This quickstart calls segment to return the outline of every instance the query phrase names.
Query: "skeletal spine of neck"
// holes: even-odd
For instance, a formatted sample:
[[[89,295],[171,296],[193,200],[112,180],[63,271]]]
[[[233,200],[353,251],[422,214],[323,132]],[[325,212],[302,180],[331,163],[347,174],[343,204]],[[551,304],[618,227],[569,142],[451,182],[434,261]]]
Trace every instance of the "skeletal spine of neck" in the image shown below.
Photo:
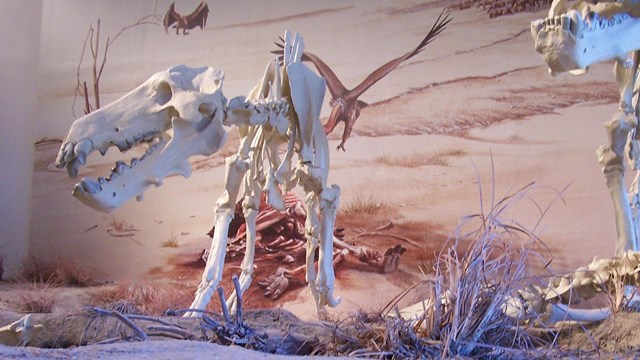
[[[330,102],[332,109],[327,122],[324,126],[325,134],[331,134],[339,122],[345,122],[341,143],[336,148],[345,150],[344,146],[351,134],[356,120],[359,118],[361,109],[369,105],[358,98],[371,87],[400,65],[400,64],[418,54],[441,33],[452,19],[444,11],[439,16],[426,36],[416,48],[401,56],[390,61],[376,69],[361,82],[361,83],[351,90],[347,89],[338,78],[329,66],[316,55],[306,52],[302,55],[302,60],[312,62],[322,77],[326,79],[328,88],[332,98]],[[282,54],[282,50],[272,52],[276,54]],[[283,48],[283,44],[275,43],[278,47]]]
[[[144,141],[151,145],[142,159],[132,159],[131,166],[118,161],[109,179],[99,178],[95,180],[84,177],[74,189],[74,195],[83,203],[97,210],[110,212],[135,196],[139,198],[148,186],[161,184],[163,178],[176,173],[188,176],[191,171],[188,158],[194,155],[209,155],[220,149],[226,140],[225,126],[237,125],[240,139],[238,152],[226,159],[225,190],[216,203],[216,217],[212,245],[204,272],[193,303],[187,316],[199,316],[221,280],[226,251],[228,229],[239,194],[243,193],[243,210],[247,231],[247,248],[241,267],[240,286],[243,293],[252,281],[256,234],[256,220],[259,208],[261,193],[265,193],[268,204],[279,210],[285,210],[282,194],[298,184],[306,194],[307,216],[305,233],[308,244],[306,250],[306,278],[315,300],[319,317],[326,316],[326,306],[335,307],[340,301],[333,296],[333,232],[340,191],[337,185],[328,186],[329,155],[328,142],[319,119],[326,82],[301,63],[304,47],[302,36],[287,33],[282,75],[278,59],[269,63],[262,79],[246,98],[237,96],[228,103],[222,93],[223,72],[206,67],[197,69],[178,66],[157,74],[119,100],[75,121],[62,145],[56,161],[57,167],[66,167],[70,176],[75,177],[91,151],[98,150],[104,154],[110,146],[117,146],[122,152]],[[286,153],[282,160],[277,149],[286,144]],[[297,155],[299,165],[292,170],[293,155]],[[313,262],[318,249],[319,256],[317,273]],[[228,301],[231,306],[236,298],[234,293]]]

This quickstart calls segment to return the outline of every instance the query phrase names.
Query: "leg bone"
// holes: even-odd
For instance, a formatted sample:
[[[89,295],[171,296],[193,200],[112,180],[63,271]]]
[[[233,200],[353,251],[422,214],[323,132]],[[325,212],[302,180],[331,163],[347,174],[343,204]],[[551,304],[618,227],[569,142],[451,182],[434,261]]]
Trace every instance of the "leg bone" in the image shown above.
[[[226,159],[225,164],[226,168],[225,181],[225,191],[216,203],[216,214],[215,229],[207,263],[193,301],[191,308],[199,310],[204,310],[221,279],[226,251],[227,236],[229,225],[234,216],[235,204],[242,182],[242,179],[248,168],[248,163],[237,154]],[[198,317],[202,314],[198,312],[188,312],[183,316],[188,317]]]
[[[260,192],[249,197],[246,197],[243,206],[247,232],[246,233],[246,247],[245,254],[241,266],[241,274],[239,280],[241,292],[241,296],[248,288],[252,281],[254,266],[254,261],[256,238],[257,234],[256,227],[256,220],[259,213],[260,197]],[[235,290],[233,292],[227,301],[227,307],[234,313],[237,309],[236,299],[238,295]]]
[[[328,305],[333,308],[339,304],[340,299],[334,297],[333,292],[335,277],[333,266],[333,232],[337,209],[339,205],[340,188],[336,185],[332,186],[323,190],[320,195],[321,227],[321,233],[319,257],[317,285],[320,296],[320,306]]]

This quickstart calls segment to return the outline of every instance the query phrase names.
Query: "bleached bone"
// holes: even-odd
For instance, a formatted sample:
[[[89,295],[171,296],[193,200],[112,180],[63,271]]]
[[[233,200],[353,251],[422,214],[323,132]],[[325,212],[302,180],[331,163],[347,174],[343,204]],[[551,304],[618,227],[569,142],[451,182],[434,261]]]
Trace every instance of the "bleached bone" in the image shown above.
[[[612,286],[611,277],[628,268],[632,253],[628,250],[639,251],[638,232],[640,227],[638,181],[633,182],[631,197],[627,195],[624,180],[625,148],[630,145],[629,156],[634,169],[638,169],[640,150],[638,146],[638,108],[633,95],[637,85],[639,61],[637,52],[640,48],[640,4],[632,1],[578,1],[567,7],[567,0],[555,0],[552,4],[547,18],[531,22],[531,30],[536,50],[542,55],[552,74],[568,71],[574,74],[585,74],[591,64],[615,59],[614,71],[620,94],[619,109],[605,125],[608,133],[608,144],[600,147],[597,151],[599,162],[603,170],[614,206],[617,235],[615,251],[620,260],[594,260],[587,268],[583,268],[571,276],[554,279],[547,289],[530,288],[525,290],[505,308],[517,315],[527,306],[537,308],[546,307],[550,321],[565,318],[597,321],[609,316],[612,312],[604,308],[586,311],[567,308],[553,304],[558,300],[575,300],[581,297],[589,297],[602,290],[604,286]],[[628,285],[637,286],[637,276],[633,275]],[[628,300],[632,300],[631,291],[625,290]]]
[[[28,314],[17,321],[5,326],[0,327],[0,344],[10,346],[25,346],[44,329],[44,326],[40,324],[33,324],[31,320],[31,314]]]
[[[505,314],[517,321],[527,323],[541,321],[548,325],[563,321],[595,322],[604,320],[613,314],[613,307],[608,307],[592,309],[577,309],[570,306],[604,292],[609,292],[614,299],[619,299],[619,306],[633,307],[638,305],[640,297],[635,293],[635,289],[640,285],[640,252],[626,251],[622,257],[610,259],[594,259],[588,266],[582,267],[570,274],[552,277],[546,287],[530,285],[511,294],[507,294],[501,308]],[[407,319],[415,319],[421,317],[434,303],[433,299],[429,299],[400,310],[400,314]],[[447,289],[440,300],[441,304],[446,307],[455,301]]]
[[[548,323],[555,323],[559,321],[585,321],[592,322],[604,320],[613,314],[611,307],[592,309],[579,309],[571,308],[570,305],[591,298],[597,294],[608,291],[614,299],[618,299],[620,306],[635,307],[638,303],[639,296],[634,291],[640,284],[640,252],[626,251],[622,257],[610,259],[594,259],[588,266],[582,267],[570,274],[551,278],[547,287],[531,286],[518,292],[508,299],[503,309],[507,315],[520,321],[529,320],[533,317],[540,317]]]
[[[616,245],[616,255],[621,255],[624,250],[640,250],[638,242],[638,232],[639,222],[637,209],[631,209],[624,182],[624,155],[630,133],[632,133],[631,145],[633,150],[630,156],[635,157],[639,155],[637,137],[637,111],[633,99],[633,90],[637,87],[638,59],[637,51],[640,47],[640,4],[632,1],[617,2],[609,1],[602,2],[578,1],[566,9],[566,0],[557,0],[552,4],[548,18],[532,22],[531,29],[536,49],[544,58],[552,74],[568,71],[576,73],[584,73],[591,64],[608,60],[615,60],[615,73],[620,92],[620,102],[618,111],[606,125],[609,143],[598,149],[598,155],[614,205],[618,238]],[[633,200],[639,198],[637,193],[632,195],[632,206],[637,206],[638,202]],[[631,158],[635,165],[640,159]]]
[[[266,192],[268,204],[277,209],[284,209],[282,192],[286,191],[295,183],[301,185],[306,194],[308,216],[305,224],[308,244],[307,249],[307,281],[316,302],[318,317],[326,316],[326,306],[336,306],[339,301],[333,297],[333,231],[340,188],[326,185],[329,166],[328,143],[319,119],[325,88],[324,80],[316,75],[299,61],[304,47],[302,37],[287,32],[283,71],[280,76],[280,63],[276,60],[267,66],[263,78],[249,94],[246,99],[240,98],[233,99],[229,105],[226,123],[238,125],[240,129],[241,144],[238,153],[229,159],[225,184],[227,190],[216,202],[216,218],[213,243],[204,273],[191,308],[203,310],[221,280],[229,225],[234,213],[234,207],[241,185],[244,194],[243,209],[247,228],[245,256],[241,265],[240,291],[244,292],[252,282],[256,235],[256,222],[261,192]],[[291,178],[291,162],[295,152],[299,158],[295,179]],[[318,274],[316,275],[313,257],[320,243]],[[287,151],[283,161],[278,154],[278,146],[287,143]],[[229,307],[234,308],[236,295],[234,291],[227,301]],[[190,312],[185,316],[199,316],[199,312]]]
[[[224,76],[222,72],[209,67],[193,68],[179,65],[156,74],[120,99],[75,121],[65,139],[57,156],[56,165],[61,168],[66,167],[70,177],[76,177],[80,165],[85,165],[88,155],[96,149],[103,154],[113,145],[123,152],[140,143],[147,142],[150,147],[140,159],[132,158],[129,164],[121,161],[117,162],[108,178],[101,177],[94,179],[85,177],[74,188],[73,195],[86,205],[100,211],[110,212],[134,197],[141,199],[143,192],[152,185],[160,186],[164,178],[174,174],[190,176],[191,168],[187,158],[194,155],[210,155],[220,149],[226,140],[226,133],[222,125],[226,104],[221,88]]]
[[[234,214],[234,206],[239,195],[243,193],[243,208],[247,229],[247,250],[241,267],[240,288],[243,293],[251,283],[256,232],[255,223],[258,212],[261,192],[266,192],[268,203],[276,209],[285,206],[281,195],[297,183],[306,193],[308,209],[307,228],[307,280],[316,301],[318,316],[326,315],[326,305],[335,306],[340,301],[333,296],[334,275],[332,261],[333,231],[340,189],[335,185],[327,186],[329,163],[328,142],[319,119],[325,91],[325,81],[300,62],[304,46],[302,36],[286,32],[287,37],[282,76],[278,60],[269,63],[262,79],[246,98],[233,98],[228,105],[221,91],[223,73],[207,67],[195,69],[180,65],[155,75],[121,99],[74,122],[59,152],[56,162],[57,167],[66,167],[70,176],[75,177],[91,151],[98,150],[104,154],[110,146],[116,146],[123,152],[143,141],[150,142],[150,148],[142,159],[132,159],[130,166],[122,162],[117,163],[109,179],[99,178],[95,180],[84,177],[74,189],[74,195],[84,204],[101,211],[110,212],[134,196],[140,199],[145,189],[151,185],[159,186],[164,178],[176,172],[187,177],[190,172],[189,157],[195,155],[209,155],[221,148],[227,138],[223,126],[237,125],[240,140],[238,152],[225,160],[225,190],[216,203],[215,231],[206,266],[192,306],[196,310],[204,310],[221,279],[224,262],[228,228]],[[320,245],[318,275],[314,268],[313,255]],[[287,143],[287,150],[283,160],[278,156],[279,146]],[[291,163],[295,153],[298,157],[298,164],[294,173]],[[184,316],[199,316],[201,312],[189,312]],[[235,293],[227,301],[235,305]]]
[[[634,183],[636,192],[631,195],[632,205],[636,206],[632,211],[624,184],[624,153],[629,139],[631,144],[631,159],[636,169],[639,161],[640,149],[637,139],[637,105],[633,98],[633,92],[638,86],[638,51],[640,47],[640,4],[632,1],[617,2],[579,1],[565,9],[566,0],[554,0],[547,19],[532,21],[531,30],[536,49],[543,57],[551,74],[570,72],[577,75],[586,73],[589,65],[608,60],[615,60],[615,74],[620,93],[620,102],[618,110],[606,125],[609,143],[598,149],[598,156],[614,205],[618,238],[615,250],[618,258],[611,260],[594,260],[589,266],[569,275],[551,279],[548,287],[529,286],[508,297],[502,307],[503,312],[516,320],[522,321],[540,318],[550,323],[566,320],[575,321],[600,321],[612,315],[611,309],[573,309],[560,301],[578,301],[583,298],[588,298],[605,289],[616,290],[617,285],[624,284],[621,294],[614,294],[617,298],[626,297],[627,304],[638,301],[634,291],[640,284],[638,277],[640,272],[638,247],[638,231],[640,227],[638,181]],[[420,306],[413,306],[414,311]]]

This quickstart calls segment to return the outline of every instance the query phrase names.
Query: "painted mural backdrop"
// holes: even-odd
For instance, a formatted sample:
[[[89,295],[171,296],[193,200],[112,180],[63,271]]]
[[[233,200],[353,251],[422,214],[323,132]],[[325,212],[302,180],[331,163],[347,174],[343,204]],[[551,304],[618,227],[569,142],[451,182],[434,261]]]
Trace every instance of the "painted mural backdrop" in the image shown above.
[[[330,182],[341,185],[342,193],[335,234],[340,240],[336,258],[337,280],[335,293],[344,300],[337,311],[383,307],[394,295],[432,273],[433,260],[464,216],[484,211],[496,200],[535,181],[536,188],[505,216],[536,233],[547,246],[553,267],[560,271],[576,268],[595,256],[608,257],[614,252],[615,232],[612,209],[594,151],[607,140],[602,125],[616,109],[617,95],[610,64],[597,65],[584,77],[551,77],[533,47],[529,28],[530,20],[543,17],[544,9],[497,17],[471,5],[451,8],[451,20],[436,37],[424,38],[444,9],[458,4],[453,1],[320,1],[221,1],[202,4],[198,1],[90,2],[68,0],[43,3],[43,20],[39,92],[31,254],[44,259],[73,259],[108,280],[164,281],[190,293],[197,287],[210,241],[215,199],[223,192],[224,158],[236,152],[238,141],[232,128],[227,146],[210,157],[192,159],[192,177],[171,176],[161,187],[147,190],[142,199],[107,214],[88,209],[70,195],[76,181],[54,165],[60,143],[75,118],[115,100],[157,72],[178,64],[213,67],[225,71],[223,91],[227,98],[246,94],[257,83],[286,29],[300,32],[315,61],[308,66],[329,79],[321,120],[330,130],[331,163]],[[264,212],[271,226],[262,230],[258,248],[255,281],[246,298],[247,306],[283,306],[300,315],[313,315],[313,300],[303,284],[304,210],[299,204],[299,193],[288,195],[288,213]],[[244,232],[239,216],[231,231],[224,278],[239,272]],[[95,177],[110,173],[118,154],[114,148],[104,155],[92,154],[77,175]],[[357,119],[331,116],[333,100],[354,106]],[[127,157],[141,156],[147,149],[136,145]],[[392,69],[373,70],[394,59]]]

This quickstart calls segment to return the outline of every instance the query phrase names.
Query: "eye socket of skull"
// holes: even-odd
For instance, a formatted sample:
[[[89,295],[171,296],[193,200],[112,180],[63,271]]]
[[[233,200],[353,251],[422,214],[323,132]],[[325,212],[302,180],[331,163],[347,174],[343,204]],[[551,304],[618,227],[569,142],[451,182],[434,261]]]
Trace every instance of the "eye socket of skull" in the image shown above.
[[[202,114],[203,118],[207,118],[211,116],[215,110],[215,106],[214,108],[211,104],[203,103],[201,103],[198,108],[198,111]]]
[[[165,81],[161,81],[157,86],[155,96],[155,100],[159,105],[163,105],[170,101],[173,95],[173,92],[169,83]]]
[[[203,116],[201,121],[196,124],[195,123],[195,127],[196,131],[201,131],[213,121],[214,116],[213,116],[215,113],[215,109],[212,111],[208,109],[207,104],[201,104],[199,108],[199,110]]]

